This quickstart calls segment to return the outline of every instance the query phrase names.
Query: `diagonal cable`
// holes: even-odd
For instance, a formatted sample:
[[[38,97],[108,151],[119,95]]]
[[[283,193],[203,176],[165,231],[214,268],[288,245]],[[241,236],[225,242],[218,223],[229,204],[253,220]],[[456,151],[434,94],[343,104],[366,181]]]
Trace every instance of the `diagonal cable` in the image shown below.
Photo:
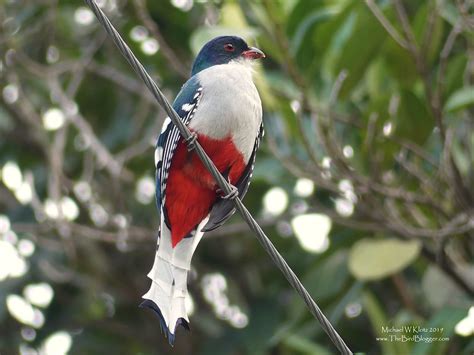
[[[233,200],[236,208],[254,233],[264,249],[282,272],[291,285],[303,299],[309,310],[312,314],[320,323],[323,329],[337,348],[343,354],[352,354],[351,351],[304,287],[298,278],[294,273],[238,197]],[[183,138],[189,141],[191,134],[190,130],[186,127],[161,91],[121,37],[104,13],[97,5],[94,0],[84,0],[91,9],[119,49],[121,53],[144,82],[155,98],[169,116],[172,121],[178,128]],[[226,194],[230,194],[232,190],[229,184],[224,178],[204,151],[197,140],[194,144],[194,150],[220,187]]]

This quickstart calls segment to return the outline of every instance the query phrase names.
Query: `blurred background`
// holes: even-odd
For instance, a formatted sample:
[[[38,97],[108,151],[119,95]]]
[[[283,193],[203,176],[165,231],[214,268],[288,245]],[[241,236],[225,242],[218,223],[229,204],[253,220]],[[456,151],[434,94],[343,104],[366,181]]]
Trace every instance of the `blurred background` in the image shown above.
[[[244,201],[351,349],[368,354],[470,354],[474,352],[474,64],[474,2],[470,0],[268,0],[256,1],[190,0],[96,0],[171,101],[188,77],[193,59],[204,42],[219,34],[237,34],[263,50],[267,57],[256,70],[256,79],[263,102],[266,134],[258,156],[253,182]],[[120,54],[84,2],[68,0],[2,0],[0,8],[0,354],[329,354],[337,351],[239,216],[203,238],[194,258],[187,302],[192,331],[178,330],[175,348],[170,348],[161,333],[158,319],[150,312],[137,307],[150,282],[146,276],[152,265],[159,217],[154,204],[153,148],[165,115]],[[414,330],[403,326],[420,326],[420,338],[402,341],[390,336],[415,336]]]

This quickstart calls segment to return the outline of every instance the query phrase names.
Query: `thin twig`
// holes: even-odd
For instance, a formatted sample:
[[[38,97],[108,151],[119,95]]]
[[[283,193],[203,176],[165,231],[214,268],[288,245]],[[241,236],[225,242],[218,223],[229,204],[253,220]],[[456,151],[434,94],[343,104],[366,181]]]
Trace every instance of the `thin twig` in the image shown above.
[[[366,0],[366,4],[380,23],[385,29],[390,36],[403,48],[408,49],[408,45],[404,38],[403,38],[393,26],[373,0]]]
[[[393,0],[400,23],[401,23],[402,29],[407,40],[407,47],[413,54],[416,59],[419,59],[419,53],[418,44],[416,40],[415,36],[411,28],[407,13],[401,1],[402,0]]]
[[[428,17],[427,24],[424,31],[423,38],[421,44],[421,52],[424,53],[429,53],[430,48],[431,44],[431,40],[434,32],[434,26],[436,22],[437,15],[438,15],[436,3],[434,0],[430,0],[430,6],[428,10]]]

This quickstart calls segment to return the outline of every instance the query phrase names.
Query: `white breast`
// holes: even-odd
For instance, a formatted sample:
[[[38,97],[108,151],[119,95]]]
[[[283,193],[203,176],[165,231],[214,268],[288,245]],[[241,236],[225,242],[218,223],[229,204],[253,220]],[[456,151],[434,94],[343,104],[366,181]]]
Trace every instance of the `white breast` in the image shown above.
[[[252,70],[248,63],[236,62],[213,66],[199,73],[198,78],[203,90],[203,95],[197,111],[189,126],[197,132],[214,139],[221,139],[231,136],[236,147],[242,154],[246,162],[250,158],[262,119],[262,110],[261,101],[252,79]]]

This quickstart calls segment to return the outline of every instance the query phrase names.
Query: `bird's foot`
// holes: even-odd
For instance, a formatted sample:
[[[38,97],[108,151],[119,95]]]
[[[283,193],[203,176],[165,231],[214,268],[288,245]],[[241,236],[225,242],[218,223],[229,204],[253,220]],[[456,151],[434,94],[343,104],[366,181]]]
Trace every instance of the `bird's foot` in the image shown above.
[[[231,192],[225,195],[224,196],[224,192],[222,189],[218,188],[216,191],[220,196],[220,198],[227,200],[233,200],[237,197],[238,197],[239,192],[237,188],[231,184],[229,184],[231,191]]]
[[[197,135],[195,132],[191,132],[189,137],[185,139],[184,140],[185,144],[186,142],[188,152],[190,152],[194,150],[195,148],[195,144],[197,140]]]

